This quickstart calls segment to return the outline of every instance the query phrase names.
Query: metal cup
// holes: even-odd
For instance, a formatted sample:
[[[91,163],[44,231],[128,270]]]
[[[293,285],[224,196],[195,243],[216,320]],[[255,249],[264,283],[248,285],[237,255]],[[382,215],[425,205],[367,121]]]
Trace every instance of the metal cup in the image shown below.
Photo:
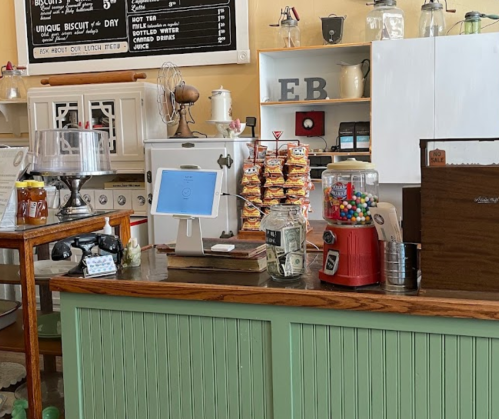
[[[381,241],[381,282],[384,289],[390,292],[401,292],[401,293],[418,291],[418,253],[417,244],[411,243],[402,243]]]

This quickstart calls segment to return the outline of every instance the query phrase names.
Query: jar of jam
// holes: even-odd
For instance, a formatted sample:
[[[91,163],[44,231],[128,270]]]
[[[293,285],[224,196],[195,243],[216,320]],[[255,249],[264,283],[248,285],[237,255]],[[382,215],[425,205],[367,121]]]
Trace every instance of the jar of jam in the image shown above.
[[[30,188],[29,207],[27,222],[27,224],[34,225],[42,225],[46,224],[48,215],[48,207],[46,199],[47,196],[44,187],[44,182],[31,181],[29,185]]]
[[[17,195],[17,202],[16,221],[17,225],[22,225],[26,224],[28,216],[28,209],[30,197],[28,189],[28,182],[17,182],[15,183]]]

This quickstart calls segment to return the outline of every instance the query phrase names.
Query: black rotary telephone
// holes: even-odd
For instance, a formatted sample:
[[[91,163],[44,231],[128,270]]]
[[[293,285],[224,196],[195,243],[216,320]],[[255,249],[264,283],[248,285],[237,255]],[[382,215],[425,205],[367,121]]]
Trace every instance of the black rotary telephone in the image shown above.
[[[69,271],[67,275],[72,276],[81,276],[85,274],[86,260],[87,258],[97,256],[92,253],[92,249],[96,246],[100,249],[116,256],[116,264],[118,268],[121,265],[123,256],[123,246],[120,239],[112,235],[93,233],[88,233],[75,236],[64,239],[56,243],[52,250],[52,260],[57,261],[69,259],[72,255],[71,247],[82,249],[83,255],[78,265]]]

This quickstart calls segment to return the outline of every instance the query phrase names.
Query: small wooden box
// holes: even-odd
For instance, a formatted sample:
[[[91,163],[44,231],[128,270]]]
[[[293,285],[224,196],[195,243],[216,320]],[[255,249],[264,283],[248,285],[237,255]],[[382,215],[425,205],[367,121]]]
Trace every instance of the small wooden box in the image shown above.
[[[427,140],[421,140],[422,166],[421,205],[422,237],[421,269],[423,288],[495,292],[499,291],[499,249],[497,245],[499,240],[499,165],[457,165],[429,166],[427,155]],[[463,140],[445,140],[449,141],[465,141]]]

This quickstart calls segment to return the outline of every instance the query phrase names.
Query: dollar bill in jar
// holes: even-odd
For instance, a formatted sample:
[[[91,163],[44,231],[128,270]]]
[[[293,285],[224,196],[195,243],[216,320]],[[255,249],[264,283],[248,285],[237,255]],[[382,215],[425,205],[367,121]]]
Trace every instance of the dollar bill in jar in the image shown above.
[[[270,213],[263,218],[261,224],[261,229],[265,231],[266,243],[267,268],[270,275],[275,281],[283,281],[296,280],[303,274],[305,267],[306,243],[306,221],[301,212],[300,206],[291,204],[281,204],[270,207]]]

